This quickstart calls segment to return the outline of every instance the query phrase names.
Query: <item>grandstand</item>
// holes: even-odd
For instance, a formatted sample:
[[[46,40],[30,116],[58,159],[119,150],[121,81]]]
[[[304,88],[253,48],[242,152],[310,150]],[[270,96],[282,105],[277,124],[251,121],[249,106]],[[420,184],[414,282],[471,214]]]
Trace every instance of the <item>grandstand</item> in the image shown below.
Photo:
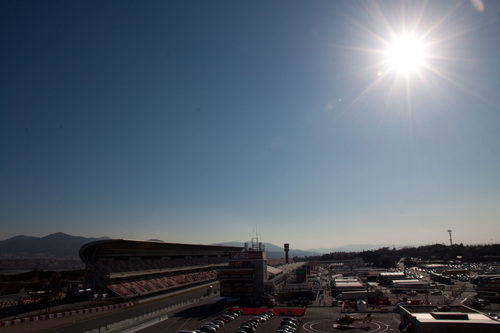
[[[86,283],[96,291],[111,292],[123,298],[129,298],[179,289],[216,280],[217,276],[217,269],[226,266],[229,260],[229,254],[233,252],[241,252],[242,248],[238,247],[184,244],[142,241],[116,239],[112,240],[104,240],[87,243],[80,248],[79,254],[86,267]]]

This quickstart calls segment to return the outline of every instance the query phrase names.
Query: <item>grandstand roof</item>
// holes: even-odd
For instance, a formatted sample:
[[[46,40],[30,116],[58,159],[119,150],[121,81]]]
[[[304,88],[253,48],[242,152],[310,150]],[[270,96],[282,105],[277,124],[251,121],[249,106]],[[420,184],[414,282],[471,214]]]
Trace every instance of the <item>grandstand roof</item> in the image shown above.
[[[382,277],[395,277],[404,275],[404,273],[399,271],[397,272],[381,272],[379,275]]]
[[[269,274],[273,275],[277,275],[284,272],[282,271],[284,270],[277,268],[273,267],[268,265],[267,268]]]
[[[231,252],[238,252],[242,250],[242,247],[222,246],[191,244],[171,243],[131,240],[117,239],[112,239],[110,240],[103,240],[91,242],[83,245],[80,249],[79,254],[83,262],[94,261],[100,258],[108,257],[145,257],[182,256],[218,255],[226,255]]]

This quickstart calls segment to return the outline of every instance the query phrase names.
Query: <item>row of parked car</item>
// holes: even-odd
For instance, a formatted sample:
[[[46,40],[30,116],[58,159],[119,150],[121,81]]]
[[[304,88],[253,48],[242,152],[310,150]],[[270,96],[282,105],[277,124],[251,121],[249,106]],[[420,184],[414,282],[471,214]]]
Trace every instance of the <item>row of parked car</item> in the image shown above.
[[[284,317],[286,318],[283,318],[280,324],[280,326],[276,331],[276,333],[294,333],[297,329],[297,320],[294,318]]]
[[[240,309],[235,311],[225,312],[215,319],[209,322],[205,323],[197,330],[192,331],[188,331],[184,330],[178,331],[178,333],[215,333],[219,329],[229,322],[241,315]]]
[[[254,333],[257,328],[257,326],[261,323],[268,321],[273,315],[272,311],[268,311],[266,312],[256,316],[249,320],[248,320],[242,324],[236,333]]]
[[[226,324],[238,317],[241,313],[240,309],[235,311],[225,312],[215,319],[202,325],[198,330],[192,331],[178,331],[178,333],[214,333]],[[273,311],[267,311],[248,320],[241,324],[236,333],[254,333],[259,325],[259,324],[267,321],[273,317]],[[276,333],[292,333],[296,332],[298,324],[296,318],[286,317],[280,321],[280,327],[276,331]]]

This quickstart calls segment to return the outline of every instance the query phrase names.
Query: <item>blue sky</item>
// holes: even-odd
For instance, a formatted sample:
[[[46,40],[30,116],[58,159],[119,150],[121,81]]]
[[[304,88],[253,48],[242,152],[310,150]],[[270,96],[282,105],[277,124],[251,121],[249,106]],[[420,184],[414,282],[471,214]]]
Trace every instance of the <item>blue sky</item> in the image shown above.
[[[249,239],[257,225],[262,240],[279,245],[287,241],[294,248],[332,247],[352,243],[423,244],[447,242],[447,228],[451,228],[457,243],[498,243],[500,232],[500,59],[500,5],[493,2],[462,2],[252,1],[69,1],[1,1],[0,8],[0,220],[2,240],[17,234],[42,235],[59,231],[77,235],[143,239],[157,238],[173,242],[206,243]],[[414,28],[416,36],[424,36],[428,54],[425,66],[406,75],[389,68],[383,55],[392,37]]]

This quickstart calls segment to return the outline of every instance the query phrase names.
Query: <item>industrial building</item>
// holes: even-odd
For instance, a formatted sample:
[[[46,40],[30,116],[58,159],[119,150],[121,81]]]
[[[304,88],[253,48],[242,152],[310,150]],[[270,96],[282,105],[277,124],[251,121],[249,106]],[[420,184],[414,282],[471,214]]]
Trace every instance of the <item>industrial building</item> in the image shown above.
[[[390,285],[391,284],[393,280],[401,280],[405,279],[406,276],[405,273],[398,271],[396,272],[381,272],[379,275],[379,282],[382,284],[386,285]]]
[[[308,304],[312,301],[316,299],[318,293],[313,290],[313,284],[310,282],[298,282],[293,283],[287,283],[285,287],[278,291],[278,296],[280,301],[289,305],[301,305],[303,306]]]
[[[398,291],[407,291],[412,290],[416,291],[425,292],[429,290],[430,288],[430,282],[425,281],[417,279],[405,279],[401,280],[393,280],[391,286],[393,290]]]
[[[365,284],[357,277],[336,277],[331,283],[332,296],[335,296],[344,292],[353,291],[361,291],[366,290]]]
[[[432,272],[431,271],[430,276],[431,280],[435,282],[439,282],[440,283],[449,285],[453,284],[453,282],[450,277],[445,275]]]
[[[456,333],[476,332],[487,333],[495,333],[500,332],[500,322],[491,318],[484,314],[466,306],[446,306],[437,308],[430,306],[410,306],[408,305],[399,307],[400,318],[401,322],[399,328],[402,332],[425,333],[439,333],[443,332]]]

